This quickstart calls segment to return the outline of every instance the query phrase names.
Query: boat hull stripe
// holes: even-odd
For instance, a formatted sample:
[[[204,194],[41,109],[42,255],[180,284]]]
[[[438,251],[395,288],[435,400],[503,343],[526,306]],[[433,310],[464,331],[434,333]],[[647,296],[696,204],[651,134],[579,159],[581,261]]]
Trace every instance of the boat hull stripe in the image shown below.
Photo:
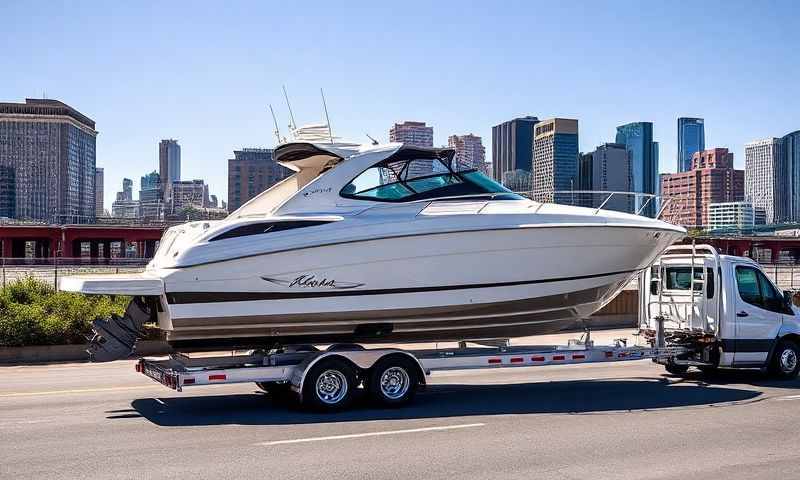
[[[456,290],[505,287],[569,281],[596,278],[633,273],[637,270],[620,271],[567,277],[484,284],[469,284],[442,286],[414,287],[386,289],[302,291],[292,292],[171,292],[166,294],[168,304],[192,304],[251,301],[299,299],[331,297],[344,297],[431,292]]]

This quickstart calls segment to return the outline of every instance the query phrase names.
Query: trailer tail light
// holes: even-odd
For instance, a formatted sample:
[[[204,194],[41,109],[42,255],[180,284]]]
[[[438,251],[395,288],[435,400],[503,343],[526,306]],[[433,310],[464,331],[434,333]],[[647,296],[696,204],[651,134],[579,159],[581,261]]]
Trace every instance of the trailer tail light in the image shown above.
[[[143,369],[141,360],[135,364],[135,371],[138,373],[142,373]]]
[[[561,361],[565,360],[566,357],[563,355],[555,355],[552,357],[553,361]]]
[[[498,364],[502,363],[502,360],[499,358],[492,358],[488,359],[488,361],[489,364]]]
[[[510,360],[511,363],[521,363],[525,360],[521,357],[512,357]]]
[[[211,381],[223,381],[227,379],[226,374],[214,374],[208,376],[208,380]]]
[[[583,360],[587,357],[583,354],[573,354],[572,357],[573,360]]]
[[[183,385],[191,385],[195,383],[195,379],[193,378],[184,378],[183,381]]]
[[[545,357],[543,356],[533,356],[532,358],[531,356],[531,361],[536,362],[543,362],[545,361]]]

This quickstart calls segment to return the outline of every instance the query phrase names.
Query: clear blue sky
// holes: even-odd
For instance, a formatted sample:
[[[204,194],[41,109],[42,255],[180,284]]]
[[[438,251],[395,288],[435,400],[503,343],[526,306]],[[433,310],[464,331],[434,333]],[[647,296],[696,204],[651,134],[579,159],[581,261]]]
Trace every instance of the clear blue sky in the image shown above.
[[[322,120],[319,87],[324,87],[335,135],[365,141],[364,132],[387,141],[389,125],[398,120],[424,120],[435,127],[435,144],[445,144],[449,133],[482,135],[490,158],[492,125],[523,114],[579,118],[581,150],[588,151],[603,141],[614,141],[615,126],[632,121],[654,121],[656,139],[661,142],[661,171],[675,171],[677,116],[705,117],[707,147],[726,146],[735,152],[737,165],[743,166],[743,143],[754,139],[781,135],[800,128],[800,2],[665,1],[507,2],[296,2],[46,2],[6,0],[0,3],[2,67],[0,71],[0,101],[16,101],[45,94],[68,103],[98,122],[97,165],[106,168],[106,207],[120,188],[122,176],[133,178],[136,191],[140,175],[157,168],[157,144],[160,138],[177,138],[182,146],[183,178],[206,178],[213,192],[226,199],[228,158],[241,146],[273,146],[272,123],[266,105],[273,103],[284,125],[287,117],[280,86],[286,83],[299,124]]]

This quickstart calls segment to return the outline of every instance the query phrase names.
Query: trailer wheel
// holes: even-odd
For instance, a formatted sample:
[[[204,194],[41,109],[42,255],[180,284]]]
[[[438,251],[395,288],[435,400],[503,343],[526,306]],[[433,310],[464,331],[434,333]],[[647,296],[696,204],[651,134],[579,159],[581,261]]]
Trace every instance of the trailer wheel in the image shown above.
[[[405,355],[390,355],[379,360],[370,370],[369,377],[366,384],[371,399],[380,405],[392,407],[398,407],[410,403],[415,395],[420,381],[417,364]]]
[[[793,341],[787,340],[781,340],[778,344],[774,353],[771,367],[772,373],[780,378],[789,379],[795,378],[800,370],[800,352],[797,345]]]
[[[321,360],[312,367],[306,375],[303,384],[303,392],[302,401],[305,407],[321,411],[335,411],[344,409],[349,405],[353,397],[353,393],[357,386],[357,376],[355,370],[347,361],[332,356]]]

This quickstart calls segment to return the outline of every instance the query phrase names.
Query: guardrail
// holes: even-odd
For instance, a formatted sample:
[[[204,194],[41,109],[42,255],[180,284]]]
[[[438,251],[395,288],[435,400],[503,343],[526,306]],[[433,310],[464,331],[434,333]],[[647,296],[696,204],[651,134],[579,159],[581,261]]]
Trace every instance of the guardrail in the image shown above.
[[[81,257],[75,258],[54,257],[50,258],[0,258],[0,277],[3,288],[10,282],[28,277],[32,277],[52,284],[56,288],[59,277],[64,275],[118,273],[133,273],[143,271],[150,258],[97,258]]]

